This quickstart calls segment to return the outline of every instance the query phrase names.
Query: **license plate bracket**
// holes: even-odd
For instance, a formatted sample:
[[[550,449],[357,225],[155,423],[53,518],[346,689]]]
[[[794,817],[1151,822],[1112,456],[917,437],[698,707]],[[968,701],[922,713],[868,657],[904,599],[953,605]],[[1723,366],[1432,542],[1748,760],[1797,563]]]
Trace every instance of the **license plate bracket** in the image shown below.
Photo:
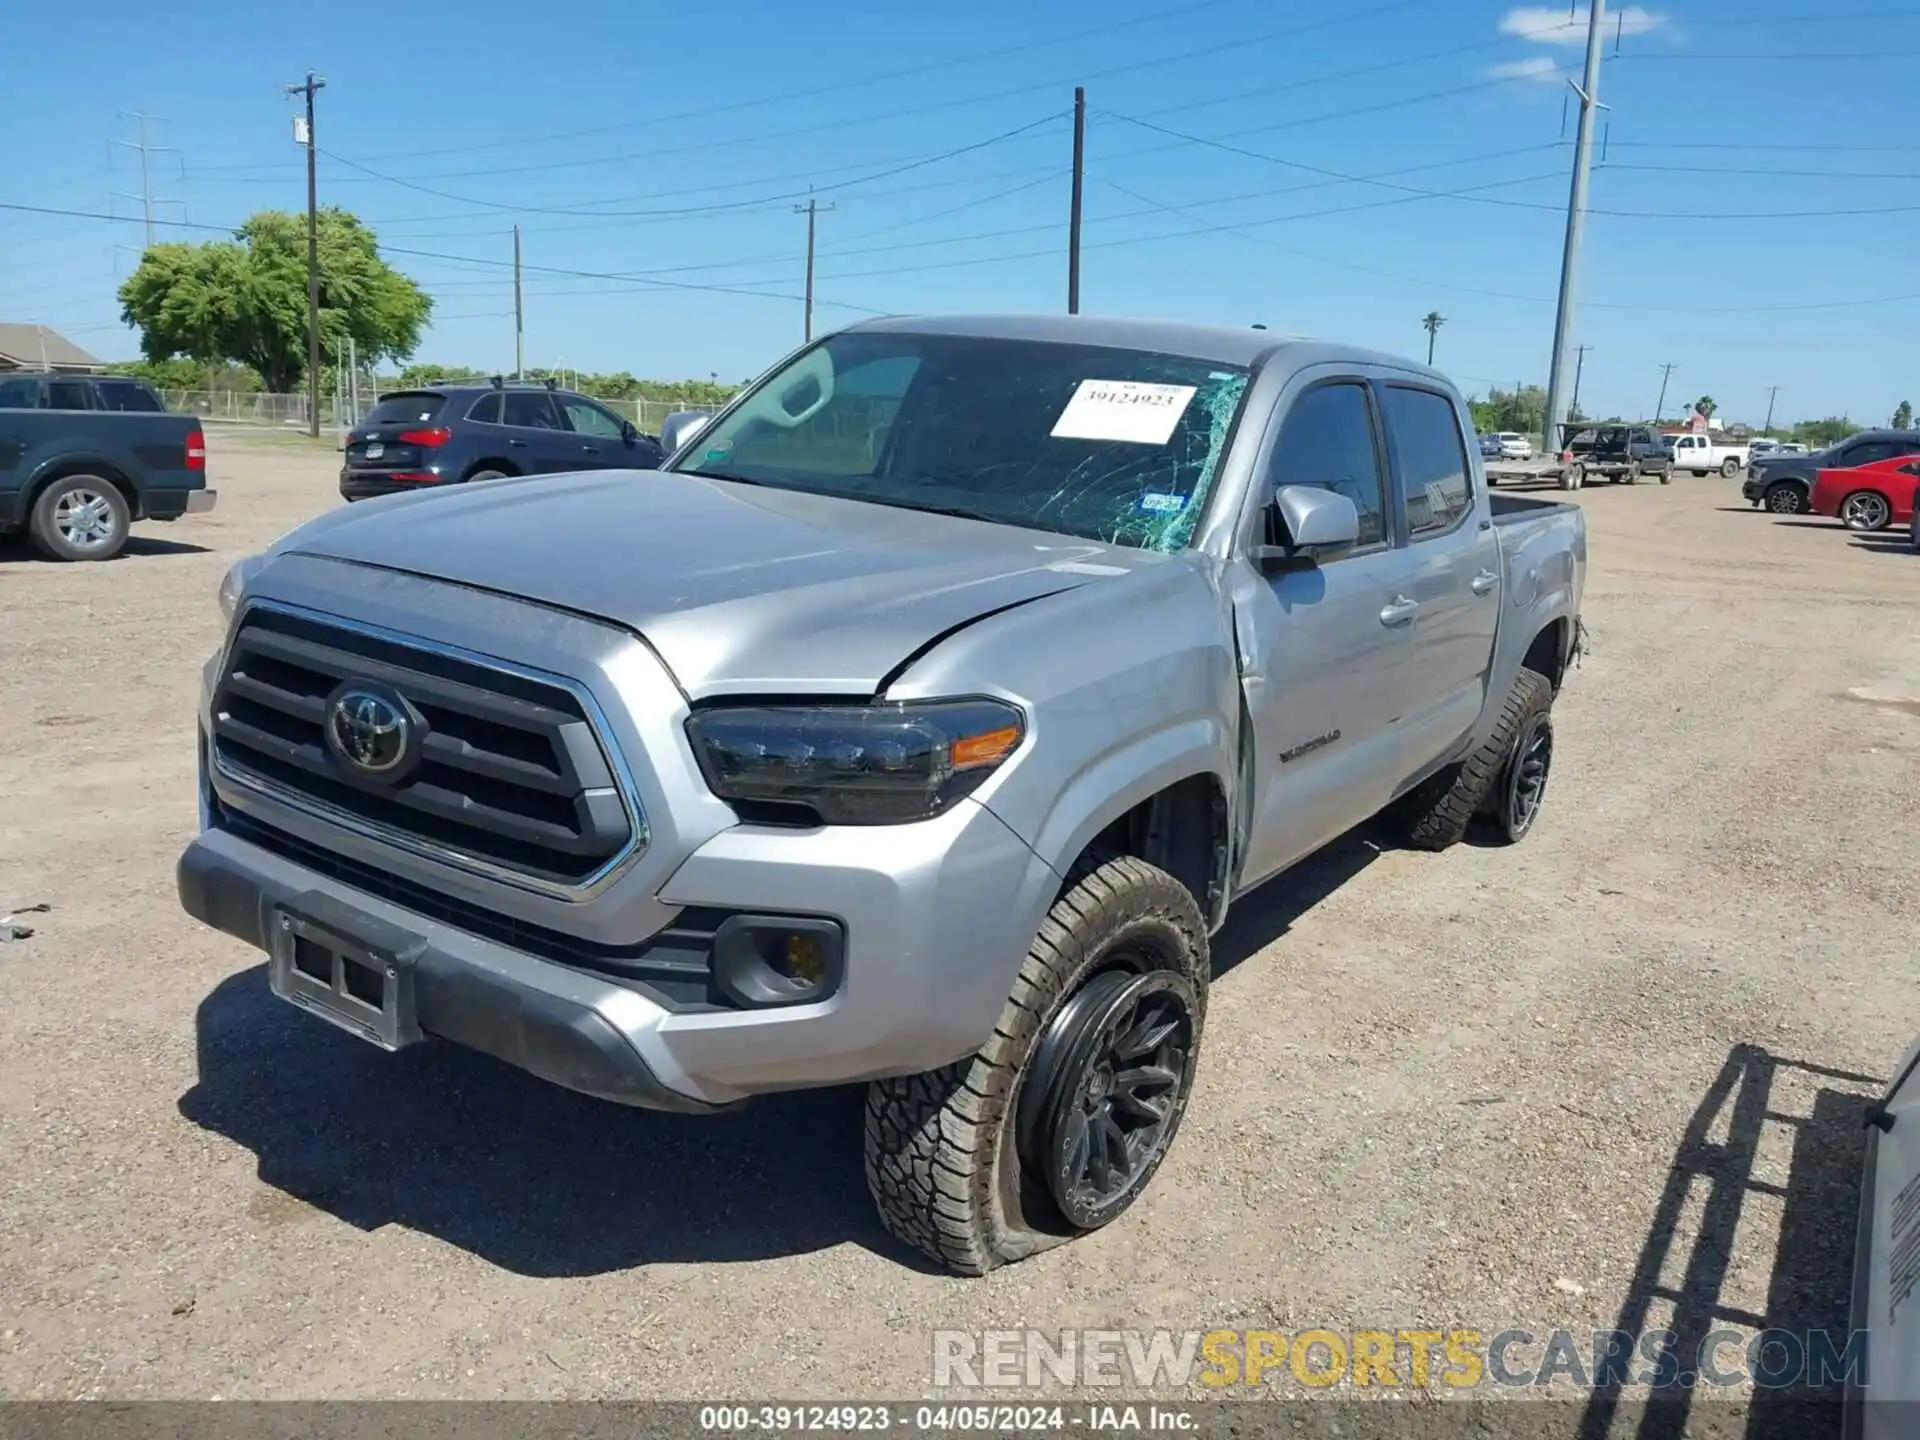
[[[385,453],[385,447],[381,442],[370,443],[365,447],[364,454],[366,459],[373,460],[382,458]]]
[[[319,893],[310,892],[275,906],[270,929],[269,983],[273,994],[383,1049],[394,1051],[421,1040],[415,992],[417,964],[427,945],[422,938]]]

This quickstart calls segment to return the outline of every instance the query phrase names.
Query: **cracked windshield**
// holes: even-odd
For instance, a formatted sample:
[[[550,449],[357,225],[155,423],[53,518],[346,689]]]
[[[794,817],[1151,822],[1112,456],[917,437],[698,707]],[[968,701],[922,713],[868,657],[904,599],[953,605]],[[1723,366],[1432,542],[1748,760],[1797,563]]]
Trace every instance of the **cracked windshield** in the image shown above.
[[[693,473],[1064,533],[1137,548],[1170,551],[1186,545],[1208,496],[1248,379],[1246,370],[1177,356],[1103,347],[950,336],[855,333],[831,337],[774,375],[696,444],[679,469]]]

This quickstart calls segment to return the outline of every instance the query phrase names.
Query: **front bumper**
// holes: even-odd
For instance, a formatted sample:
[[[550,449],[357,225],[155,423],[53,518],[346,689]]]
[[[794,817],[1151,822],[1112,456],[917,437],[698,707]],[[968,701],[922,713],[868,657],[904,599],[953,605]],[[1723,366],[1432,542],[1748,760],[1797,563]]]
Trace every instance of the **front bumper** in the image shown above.
[[[336,907],[423,940],[410,983],[420,1031],[491,1055],[569,1089],[641,1108],[708,1112],[757,1093],[836,1084],[936,1068],[977,1050],[990,1034],[1060,878],[991,812],[969,800],[920,825],[787,831],[742,826],[716,834],[678,866],[653,899],[669,922],[710,909],[821,916],[840,922],[847,949],[839,987],[825,1001],[756,1009],[689,1001],[651,984],[643,966],[534,954],[537,933],[443,893],[376,891],[375,882],[270,845],[240,817],[222,821],[220,796],[202,791],[208,821],[176,866],[180,902],[197,920],[266,952],[279,908]]]

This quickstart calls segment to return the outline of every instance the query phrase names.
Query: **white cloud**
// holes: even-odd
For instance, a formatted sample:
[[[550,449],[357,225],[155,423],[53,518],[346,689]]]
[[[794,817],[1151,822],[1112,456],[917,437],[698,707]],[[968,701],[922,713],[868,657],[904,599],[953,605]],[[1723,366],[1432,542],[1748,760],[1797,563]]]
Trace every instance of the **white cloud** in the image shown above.
[[[1588,30],[1588,18],[1585,12],[1569,13],[1556,7],[1540,6],[1520,6],[1510,10],[1501,17],[1498,28],[1502,33],[1538,43],[1569,46],[1584,45]],[[1665,27],[1666,18],[1638,6],[1630,6],[1606,15],[1603,27],[1610,37],[1616,32],[1631,35],[1643,34]]]
[[[1487,72],[1490,78],[1515,80],[1519,82],[1554,85],[1559,82],[1561,71],[1559,64],[1549,57],[1541,56],[1493,65]]]

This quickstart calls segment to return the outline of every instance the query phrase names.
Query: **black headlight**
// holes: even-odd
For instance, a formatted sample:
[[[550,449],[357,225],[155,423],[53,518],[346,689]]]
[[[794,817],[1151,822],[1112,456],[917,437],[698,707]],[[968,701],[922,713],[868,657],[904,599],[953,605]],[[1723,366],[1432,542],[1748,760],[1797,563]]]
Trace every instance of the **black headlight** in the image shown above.
[[[1021,711],[997,700],[969,699],[888,705],[758,706],[703,709],[686,722],[695,754],[713,793],[735,805],[745,818],[780,822],[862,825],[902,823],[933,817],[975,789],[1017,749],[1025,733]]]

